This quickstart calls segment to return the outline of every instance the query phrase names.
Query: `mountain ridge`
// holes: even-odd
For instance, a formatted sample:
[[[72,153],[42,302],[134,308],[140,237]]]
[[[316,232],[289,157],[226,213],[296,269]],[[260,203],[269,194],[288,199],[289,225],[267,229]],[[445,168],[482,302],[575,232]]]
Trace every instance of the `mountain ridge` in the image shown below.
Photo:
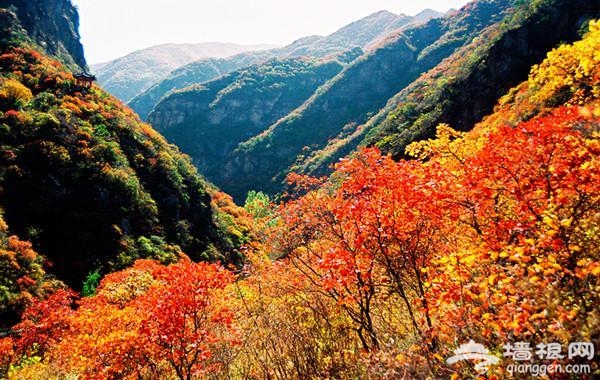
[[[177,44],[173,43],[157,45],[135,51],[117,59],[92,65],[92,69],[98,78],[99,83],[109,92],[126,102],[139,93],[145,90],[174,69],[202,58],[222,58],[232,56],[247,51],[272,49],[275,45],[266,44],[246,45],[217,42],[207,42],[205,43],[191,43]]]
[[[426,10],[413,17],[402,15],[396,15],[388,11],[379,11],[345,26],[327,36],[307,36],[299,39],[284,47],[256,53],[243,53],[225,60],[202,60],[188,64],[175,70],[162,80],[129,101],[129,105],[145,119],[160,100],[174,90],[183,88],[192,84],[207,81],[249,65],[263,62],[271,58],[279,58],[301,56],[320,58],[337,55],[345,51],[351,51],[356,48],[367,49],[398,29],[411,24],[419,23],[431,18],[440,17],[440,13]]]
[[[439,122],[448,122],[462,130],[470,129],[475,120],[490,111],[499,96],[527,76],[531,66],[540,60],[549,49],[564,40],[571,41],[576,37],[571,31],[580,27],[580,20],[600,9],[598,2],[577,2],[573,8],[567,1],[545,0],[532,5],[511,0],[477,0],[443,18],[436,18],[425,23],[409,27],[396,34],[392,34],[350,64],[340,73],[323,85],[300,106],[253,137],[243,142],[220,164],[221,172],[212,171],[208,178],[241,202],[249,190],[261,190],[273,195],[283,190],[285,177],[291,171],[325,175],[330,172],[329,165],[348,154],[361,144],[375,145],[399,158],[403,147],[389,148],[385,146],[395,133],[386,129],[379,138],[372,138],[376,124],[384,119],[379,113],[384,112],[392,119],[405,111],[392,112],[402,91],[415,94],[414,107],[407,125],[423,123],[425,133],[406,135],[405,143],[430,137]],[[151,115],[150,120],[173,142],[180,145],[198,163],[194,150],[186,150],[193,138],[193,119],[184,121],[190,129],[185,142],[179,138],[181,125],[164,129],[159,120]],[[438,79],[419,83],[419,76],[427,77],[428,73],[437,73]],[[155,108],[154,115],[162,112],[161,105],[169,101],[167,96]],[[471,78],[455,86],[456,77]],[[437,113],[415,111],[426,106]],[[495,89],[489,86],[497,81],[504,82]],[[445,73],[444,66],[460,69]],[[470,96],[461,96],[462,91]],[[491,61],[486,64],[485,56]]]
[[[223,171],[216,177],[208,177],[240,201],[248,191],[255,189],[274,194],[278,191],[289,167],[301,156],[308,154],[318,146],[339,135],[347,133],[366,120],[369,112],[376,112],[385,105],[387,99],[417,78],[421,73],[433,67],[449,54],[478,33],[482,24],[500,21],[503,12],[510,8],[511,1],[477,2],[473,11],[469,8],[455,14],[414,25],[407,24],[406,28],[388,35],[371,49],[348,65],[343,71],[323,86],[301,106],[257,135],[243,143],[222,164]],[[186,147],[186,142],[177,140],[172,128],[164,134],[175,143]],[[154,114],[161,112],[161,104],[169,100],[167,96],[155,108]],[[155,123],[152,114],[149,118],[159,130],[164,130],[160,123]]]
[[[173,141],[181,144],[180,148],[193,154],[195,164],[207,178],[217,177],[221,168],[218,164],[243,141],[252,136],[263,131],[266,127],[295,109],[328,80],[340,72],[346,63],[336,60],[319,60],[302,57],[272,59],[264,63],[247,67],[226,75],[218,79],[199,85],[194,85],[183,90],[173,92],[169,98],[162,103],[161,112],[151,114],[150,122],[160,127],[158,132],[170,134]],[[186,120],[193,120],[187,129],[177,127]]]
[[[431,120],[423,126],[423,130],[410,137],[405,137],[405,142],[398,146],[394,146],[388,141],[401,136],[395,136],[393,130],[402,130],[401,123],[414,124],[410,129],[399,133],[412,134],[420,127],[415,126],[415,119],[408,118],[400,122],[401,112],[396,112],[396,120],[390,120],[388,116],[398,110],[399,105],[389,111],[382,121],[376,124],[363,143],[370,145],[374,144],[397,157],[402,156],[404,148],[408,142],[432,137],[437,124],[443,123],[452,125],[455,129],[463,131],[471,129],[473,125],[485,115],[491,113],[498,98],[511,88],[525,79],[533,65],[543,59],[547,52],[561,42],[572,42],[580,38],[579,32],[583,19],[589,19],[600,15],[600,1],[574,0],[569,3],[554,0],[539,4],[538,17],[534,12],[523,21],[523,26],[509,30],[493,44],[488,52],[462,81],[444,81],[447,93],[441,97],[452,97],[454,104],[447,106],[438,116],[433,116],[436,112],[422,110],[417,112],[431,115]],[[444,78],[461,78],[460,74],[447,70],[447,72],[429,73],[424,76],[423,81],[430,75],[436,83]],[[398,99],[390,99],[394,103],[406,102],[410,89],[406,89],[403,93],[396,94]],[[446,64],[449,68],[465,66],[464,60]],[[509,59],[504,52],[510,49],[513,53]],[[483,82],[498,84],[492,89]],[[523,38],[524,32],[534,36],[527,39]],[[553,28],[545,28],[543,22],[553,26]],[[440,88],[440,84],[435,83],[432,87]],[[414,82],[413,89],[421,83]],[[488,37],[483,34],[482,39]],[[543,17],[547,18],[542,22]]]

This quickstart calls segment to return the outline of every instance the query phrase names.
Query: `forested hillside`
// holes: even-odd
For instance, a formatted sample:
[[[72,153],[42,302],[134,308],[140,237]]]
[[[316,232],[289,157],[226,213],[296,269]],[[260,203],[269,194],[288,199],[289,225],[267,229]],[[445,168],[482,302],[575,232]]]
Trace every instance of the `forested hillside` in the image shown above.
[[[290,169],[310,173],[328,173],[327,166],[354,150],[359,142],[369,145],[375,142],[384,149],[389,141],[396,138],[393,131],[388,130],[375,139],[376,131],[391,125],[396,125],[399,131],[410,125],[409,131],[421,130],[420,134],[413,132],[402,132],[406,136],[404,146],[412,141],[429,137],[439,122],[456,122],[458,128],[465,130],[472,128],[474,121],[491,111],[496,98],[525,77],[530,67],[549,49],[562,41],[575,39],[582,22],[600,11],[599,2],[585,2],[572,7],[572,2],[558,1],[541,2],[534,7],[527,3],[513,7],[511,2],[495,2],[478,1],[471,4],[445,19],[432,21],[424,26],[404,33],[411,45],[424,52],[411,52],[415,64],[391,50],[390,58],[408,65],[390,69],[369,66],[383,59],[394,46],[403,46],[400,42],[385,45],[365,61],[359,60],[333,81],[331,88],[309,100],[301,109],[271,126],[267,132],[244,143],[225,165],[224,175],[244,182],[250,178],[251,184],[240,192],[232,192],[237,196],[253,187],[273,193],[281,191],[281,183]],[[419,73],[410,74],[416,68],[428,69],[448,57],[416,83],[409,84]],[[411,94],[412,102],[401,101],[403,94]],[[404,125],[400,123],[403,112],[410,117]],[[376,113],[389,102],[381,113],[369,120],[370,113]],[[389,121],[380,126],[383,115],[389,115]],[[392,105],[397,105],[397,112],[386,112]],[[401,94],[390,99],[394,90],[401,90]],[[392,76],[394,72],[407,80],[402,81]],[[388,93],[377,93],[386,86]],[[403,152],[401,145],[394,153]],[[503,16],[500,9],[504,9],[508,12]],[[365,141],[364,133],[371,133]],[[382,86],[376,87],[380,78]],[[319,133],[312,132],[317,126]],[[240,176],[240,171],[248,174]]]
[[[341,59],[321,60],[302,58],[274,59],[262,64],[251,66],[202,85],[193,86],[183,91],[176,92],[161,102],[149,118],[149,122],[156,127],[158,131],[166,135],[184,151],[192,156],[194,163],[205,176],[219,186],[225,186],[231,191],[236,184],[222,182],[223,163],[240,143],[264,131],[270,125],[298,107],[322,85],[341,71],[345,64],[346,53]]]
[[[8,227],[3,224],[3,234],[14,234],[27,241],[45,258],[44,268],[76,289],[80,288],[83,280],[91,271],[98,270],[102,273],[131,265],[135,259],[144,257],[153,258],[165,263],[176,261],[184,252],[195,259],[218,260],[235,263],[239,258],[235,250],[245,239],[232,217],[226,217],[214,200],[220,196],[215,188],[202,178],[187,158],[148,125],[142,123],[136,115],[117,100],[95,86],[89,89],[77,85],[72,73],[60,62],[44,54],[32,38],[28,39],[29,30],[20,27],[11,11],[1,10],[10,24],[3,24],[0,60],[0,207]],[[71,3],[65,0],[59,3],[65,6]]]
[[[393,107],[388,107],[370,122],[374,127],[365,141],[368,145],[375,143],[385,151],[397,156],[402,154],[405,147],[413,141],[432,137],[438,123],[447,123],[459,130],[470,130],[475,122],[491,112],[497,98],[524,79],[533,64],[540,61],[545,54],[558,43],[578,39],[590,19],[600,16],[600,1],[576,0],[569,1],[552,0],[536,2],[525,13],[515,15],[510,24],[490,30],[435,70],[431,71],[398,95],[393,101]]]
[[[302,161],[293,169],[306,173],[329,173],[328,166],[360,146],[375,146],[398,157],[403,156],[405,147],[413,141],[433,137],[438,123],[448,123],[463,131],[471,129],[476,121],[492,111],[496,99],[525,78],[531,66],[540,60],[550,48],[563,41],[572,41],[578,38],[590,19],[600,14],[600,1],[577,1],[573,2],[549,0],[526,6],[500,23],[489,28],[471,42],[446,59],[439,65],[423,75],[389,100],[386,106],[345,138],[331,141],[324,148],[314,151],[309,158]]]
[[[165,77],[148,89],[142,92],[128,102],[128,104],[142,119],[147,120],[149,114],[163,97],[175,90],[182,89],[194,84],[201,84],[232,72],[242,67],[249,66],[245,58],[250,57],[259,59],[268,54],[264,52],[242,54],[228,59],[222,59],[210,58],[197,61],[178,68],[172,71]],[[251,58],[251,63],[255,60]]]
[[[351,152],[357,145],[349,146],[345,143],[364,131],[363,125],[373,115],[386,106],[388,100],[428,70],[433,68],[450,56],[458,55],[465,51],[475,61],[477,52],[468,49],[481,34],[482,30],[503,32],[516,27],[533,12],[538,12],[542,25],[551,26],[553,19],[543,19],[541,10],[531,11],[527,3],[518,5],[508,0],[476,1],[467,6],[444,17],[431,20],[426,23],[407,27],[397,34],[380,43],[378,47],[350,63],[346,68],[303,102],[299,107],[242,143],[223,160],[216,162],[221,167],[210,178],[238,200],[243,200],[247,192],[254,189],[276,194],[282,190],[285,177],[291,169],[309,172],[316,170],[326,171],[329,163]],[[162,119],[152,119],[153,126],[164,132],[167,138],[177,144],[196,161],[202,161],[195,151],[186,149],[191,145],[189,138],[195,129],[193,118],[185,119],[180,123],[170,123],[167,130]],[[488,38],[482,38],[480,43],[487,48],[494,42]],[[522,32],[523,44],[527,44],[528,38],[538,38]],[[583,14],[585,10],[577,9],[572,13]],[[507,70],[516,76],[514,69],[508,66]],[[566,32],[560,36],[568,37]],[[159,111],[162,103],[156,107]]]

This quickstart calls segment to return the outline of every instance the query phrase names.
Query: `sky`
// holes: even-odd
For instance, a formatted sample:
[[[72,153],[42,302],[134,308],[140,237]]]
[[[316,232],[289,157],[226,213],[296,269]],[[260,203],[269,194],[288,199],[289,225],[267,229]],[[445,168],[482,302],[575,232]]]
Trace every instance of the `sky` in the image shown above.
[[[426,8],[444,11],[464,5],[469,0],[255,0],[71,0],[80,9],[80,31],[88,63],[99,63],[117,58],[137,50],[164,43],[227,42],[245,44],[271,44],[286,45],[301,37],[318,34],[327,35],[352,22],[380,10],[413,15]]]

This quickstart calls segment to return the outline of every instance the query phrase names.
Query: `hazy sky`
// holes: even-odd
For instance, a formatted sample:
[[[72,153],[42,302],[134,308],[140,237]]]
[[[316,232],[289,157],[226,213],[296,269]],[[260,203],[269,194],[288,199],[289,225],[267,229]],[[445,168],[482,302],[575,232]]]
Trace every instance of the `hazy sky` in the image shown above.
[[[88,63],[96,63],[116,58],[136,50],[163,43],[185,43],[218,41],[248,44],[261,43],[270,43],[284,45],[304,36],[316,34],[326,35],[351,22],[383,9],[393,12],[413,15],[426,8],[444,11],[464,5],[469,0],[256,0],[71,0],[80,9],[80,29]]]

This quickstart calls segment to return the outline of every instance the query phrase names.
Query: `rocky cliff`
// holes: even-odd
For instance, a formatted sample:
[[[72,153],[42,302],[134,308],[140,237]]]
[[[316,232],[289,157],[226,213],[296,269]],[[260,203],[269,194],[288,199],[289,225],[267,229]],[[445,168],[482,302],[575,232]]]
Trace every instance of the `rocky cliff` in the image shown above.
[[[69,0],[0,0],[0,7],[15,13],[21,26],[26,30],[28,36],[40,46],[49,54],[58,58],[73,69],[82,69],[87,67],[83,47],[80,42],[79,29],[79,17],[76,9]]]

